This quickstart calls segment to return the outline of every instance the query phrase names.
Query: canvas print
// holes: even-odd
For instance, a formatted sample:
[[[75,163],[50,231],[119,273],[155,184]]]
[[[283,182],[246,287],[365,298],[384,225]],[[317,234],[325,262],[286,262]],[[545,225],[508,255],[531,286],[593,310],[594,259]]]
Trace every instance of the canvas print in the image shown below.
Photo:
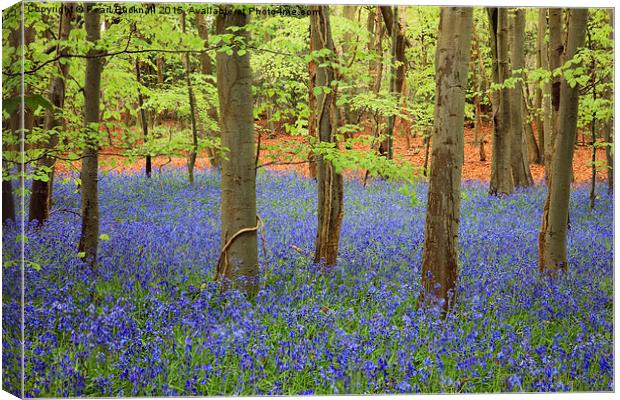
[[[2,390],[20,398],[485,393],[520,392],[612,392],[614,388],[613,194],[614,190],[614,8],[478,7],[395,5],[54,2],[22,1],[2,10]]]

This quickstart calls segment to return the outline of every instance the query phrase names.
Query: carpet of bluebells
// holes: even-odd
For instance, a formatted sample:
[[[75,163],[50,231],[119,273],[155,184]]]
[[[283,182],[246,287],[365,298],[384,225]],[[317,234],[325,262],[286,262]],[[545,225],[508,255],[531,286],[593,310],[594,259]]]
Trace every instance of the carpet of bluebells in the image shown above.
[[[262,290],[251,302],[235,291],[221,296],[212,278],[220,244],[219,175],[211,172],[200,172],[193,187],[188,185],[183,171],[163,172],[148,182],[144,177],[109,174],[100,179],[102,241],[97,271],[87,268],[75,252],[80,229],[79,198],[74,183],[57,179],[52,218],[43,228],[27,227],[25,286],[25,396],[107,396],[413,393],[527,391],[613,391],[613,199],[601,187],[595,211],[589,209],[586,188],[576,188],[570,201],[569,272],[554,281],[540,276],[537,267],[537,237],[546,188],[539,186],[500,199],[488,196],[486,184],[464,181],[460,236],[459,306],[443,320],[436,311],[415,307],[419,289],[427,185],[421,184],[403,191],[396,183],[376,181],[365,187],[353,179],[345,184],[345,211],[338,265],[328,272],[311,263],[316,227],[316,182],[294,175],[258,174],[258,211],[265,224],[266,255],[260,245]],[[16,393],[20,386],[19,322],[21,317],[18,254],[22,239],[13,228],[3,234],[3,364],[5,389]]]

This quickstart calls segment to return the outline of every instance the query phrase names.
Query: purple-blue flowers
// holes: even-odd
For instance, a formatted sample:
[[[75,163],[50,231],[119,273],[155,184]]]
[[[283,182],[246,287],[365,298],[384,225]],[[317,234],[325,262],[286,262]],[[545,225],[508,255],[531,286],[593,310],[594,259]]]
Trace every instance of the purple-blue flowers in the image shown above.
[[[111,174],[100,178],[101,229],[111,240],[101,242],[97,270],[86,269],[76,250],[80,219],[71,213],[56,211],[43,228],[27,227],[27,260],[41,266],[40,270],[26,267],[26,392],[29,397],[79,396],[254,395],[264,394],[407,393],[528,391],[604,391],[613,389],[613,198],[601,190],[595,211],[589,211],[586,188],[577,188],[571,196],[568,273],[550,282],[537,272],[537,239],[545,188],[534,187],[503,198],[488,197],[486,186],[465,181],[460,224],[460,272],[457,309],[444,319],[431,310],[415,307],[420,290],[421,245],[424,231],[426,184],[417,185],[417,206],[398,191],[398,183],[374,181],[365,188],[357,181],[345,182],[345,212],[337,267],[330,271],[319,270],[312,262],[316,225],[316,187],[313,181],[294,175],[265,173],[258,176],[258,211],[265,224],[266,254],[259,250],[262,290],[252,301],[233,291],[222,295],[212,279],[220,245],[219,214],[219,176],[208,171],[198,174],[194,186],[187,185],[184,171],[174,171],[146,180],[142,177]],[[3,294],[3,357],[5,389],[15,392],[19,386],[19,266],[4,267]],[[74,185],[57,180],[54,190],[54,209],[80,210]],[[9,228],[3,236],[4,265],[18,257],[17,230]]]

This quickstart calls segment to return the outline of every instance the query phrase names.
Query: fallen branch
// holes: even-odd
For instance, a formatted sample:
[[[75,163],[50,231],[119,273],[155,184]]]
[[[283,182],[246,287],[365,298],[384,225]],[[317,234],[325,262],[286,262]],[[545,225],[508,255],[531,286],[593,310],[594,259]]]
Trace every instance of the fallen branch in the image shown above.
[[[242,228],[231,237],[223,247],[218,258],[216,266],[216,270],[217,277],[224,277],[226,274],[228,266],[227,251],[237,237],[244,233],[258,231],[259,227],[261,228],[261,235],[263,242],[263,251],[266,256],[266,242],[264,238],[264,225],[262,219],[258,215],[256,216],[257,222],[257,226],[250,228]],[[217,274],[219,270],[223,260],[224,262],[224,268],[221,274]]]

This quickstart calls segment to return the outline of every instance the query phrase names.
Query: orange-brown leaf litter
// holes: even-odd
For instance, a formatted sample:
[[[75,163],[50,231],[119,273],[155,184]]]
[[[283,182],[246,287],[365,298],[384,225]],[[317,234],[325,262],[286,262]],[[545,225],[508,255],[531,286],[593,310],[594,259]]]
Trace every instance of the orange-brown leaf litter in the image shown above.
[[[464,135],[465,147],[465,160],[461,176],[465,180],[476,180],[488,182],[490,178],[492,153],[492,129],[490,125],[481,126],[479,135],[485,139],[484,151],[486,156],[485,161],[480,161],[480,155],[479,146],[474,144],[474,129],[466,127]],[[308,163],[293,164],[304,160],[289,154],[277,154],[276,158],[282,165],[272,164],[276,152],[273,147],[279,145],[286,145],[305,142],[303,137],[280,134],[273,138],[268,138],[265,134],[261,138],[261,150],[259,158],[259,164],[271,163],[263,168],[271,171],[294,172],[307,176],[309,172]],[[138,173],[143,173],[145,166],[144,158],[132,163],[124,163],[123,157],[114,155],[121,153],[119,149],[112,147],[105,147],[101,150],[100,161],[100,170],[105,171],[115,171],[129,174]],[[424,165],[425,151],[422,136],[410,137],[408,145],[405,137],[397,134],[394,139],[394,150],[395,158],[402,158],[420,167]],[[591,181],[592,169],[590,165],[591,159],[591,146],[579,146],[575,147],[573,165],[574,183],[581,184]],[[157,156],[152,158],[153,173],[173,168],[187,168],[187,157],[178,157]],[[597,150],[597,161],[604,162],[597,174],[597,181],[607,180],[607,171],[604,167],[605,157],[605,151],[602,147]],[[544,169],[542,165],[536,164],[530,164],[530,169],[535,182],[541,182],[544,178]],[[201,170],[209,167],[209,162],[205,151],[197,156],[196,169]],[[364,176],[362,171],[348,171],[346,175]],[[58,165],[57,169],[62,172],[66,172],[68,168],[64,165]],[[79,162],[73,162],[73,170],[79,170]],[[355,144],[354,149],[365,149],[361,144]],[[581,133],[577,139],[581,143]],[[115,166],[111,164],[112,160],[116,161]]]

